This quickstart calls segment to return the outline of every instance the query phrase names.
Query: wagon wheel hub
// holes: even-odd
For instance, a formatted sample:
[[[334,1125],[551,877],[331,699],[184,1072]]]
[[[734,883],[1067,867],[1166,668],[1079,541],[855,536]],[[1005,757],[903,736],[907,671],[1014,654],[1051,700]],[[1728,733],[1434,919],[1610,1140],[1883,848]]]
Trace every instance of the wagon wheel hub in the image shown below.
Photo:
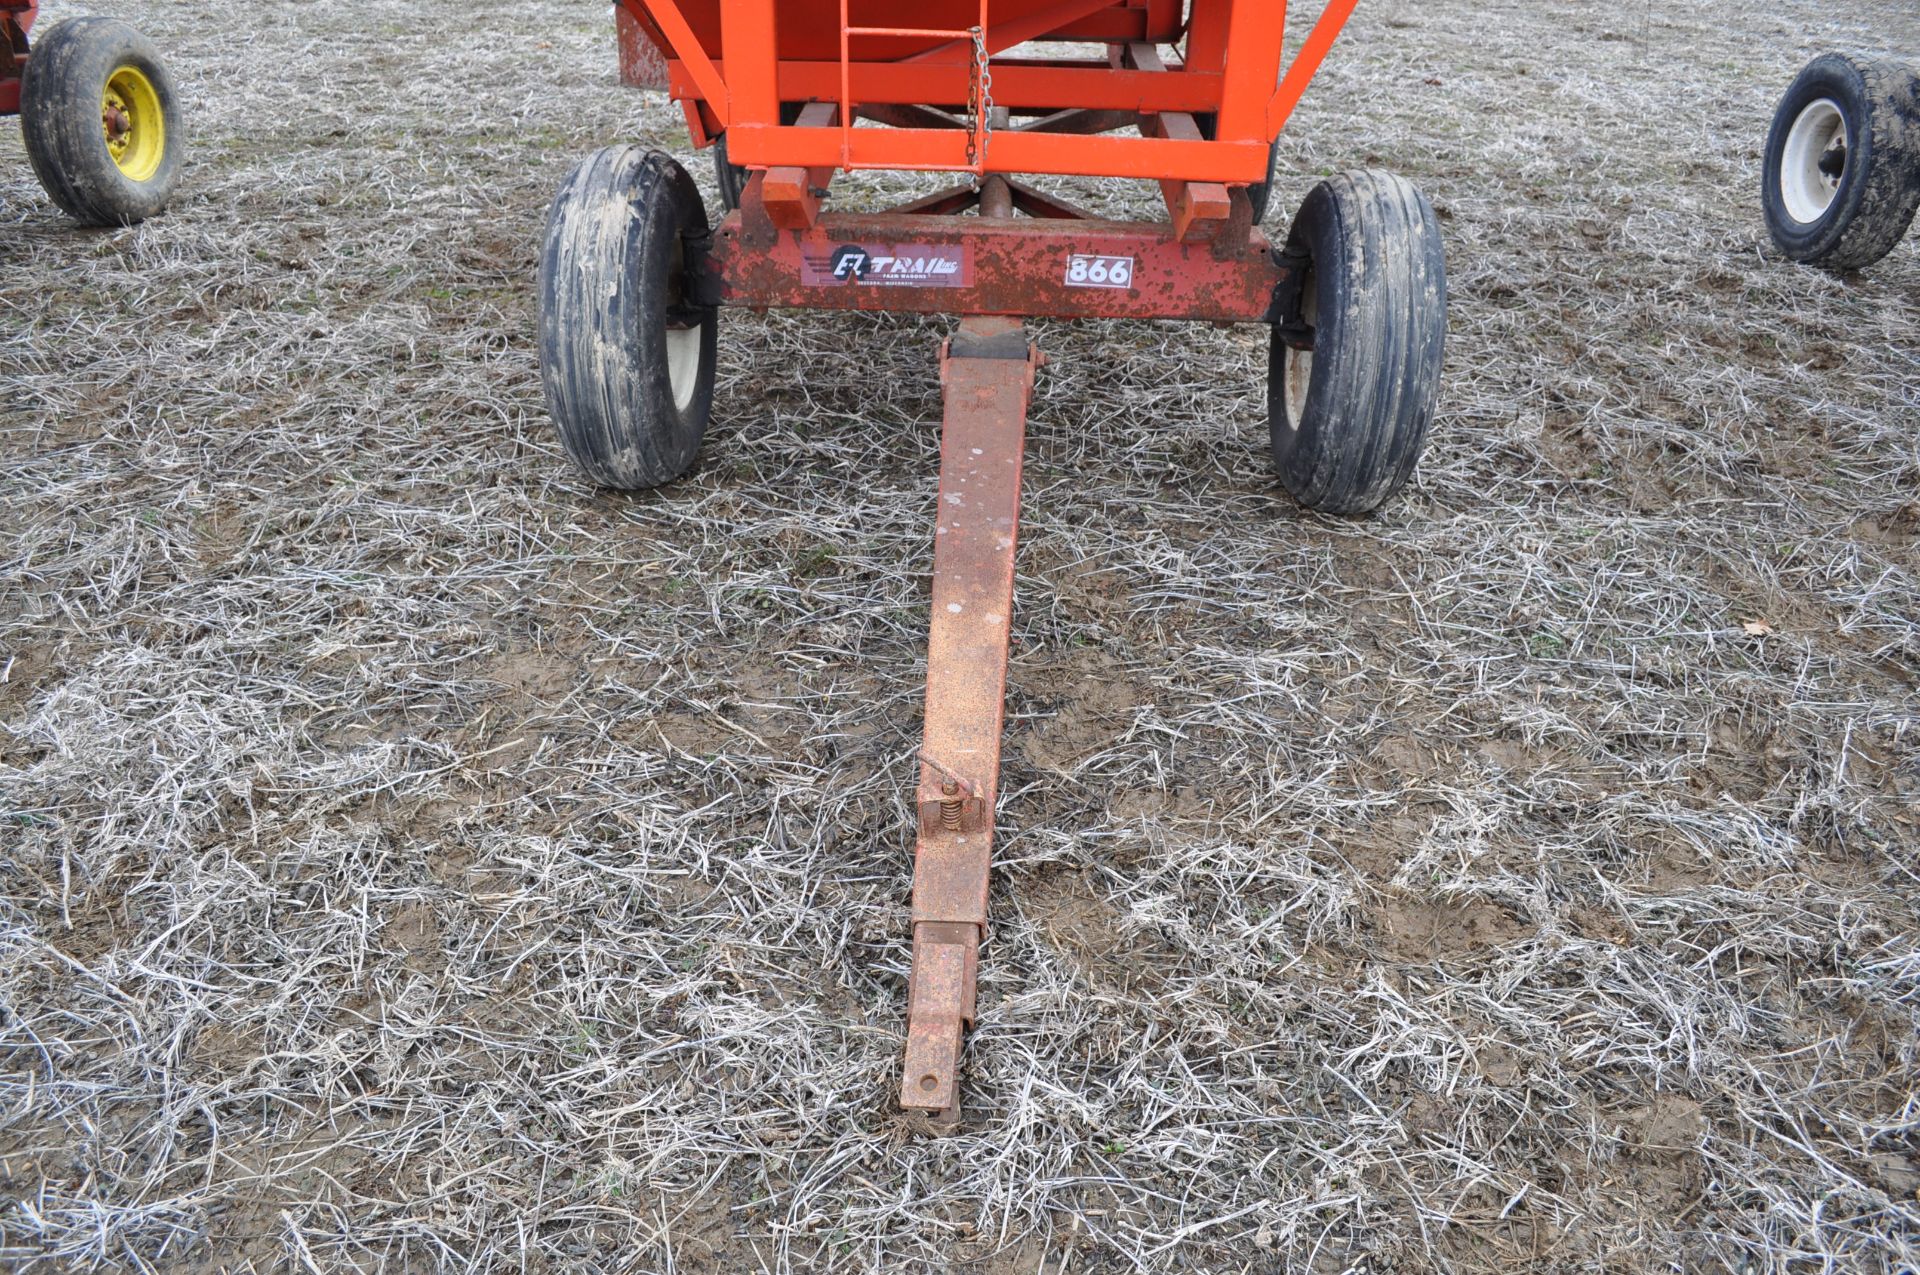
[[[167,144],[165,112],[156,83],[139,67],[128,64],[114,70],[103,89],[101,99],[101,116],[104,140],[113,163],[130,181],[143,182],[153,179],[163,166]]]
[[[110,93],[103,104],[103,124],[108,145],[117,161],[123,156],[132,130],[132,119],[123,102]]]
[[[1829,186],[1837,189],[1844,174],[1847,163],[1847,150],[1844,134],[1836,137],[1818,159],[1818,168]]]

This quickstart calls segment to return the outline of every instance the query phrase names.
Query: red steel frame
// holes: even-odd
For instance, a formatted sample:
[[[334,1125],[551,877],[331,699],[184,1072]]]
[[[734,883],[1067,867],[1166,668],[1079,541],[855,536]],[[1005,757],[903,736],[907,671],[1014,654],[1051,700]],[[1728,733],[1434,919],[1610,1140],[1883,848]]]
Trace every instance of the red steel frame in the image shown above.
[[[1084,58],[997,58],[992,62],[992,101],[1017,113],[1081,109],[1216,114],[1215,140],[1068,136],[1037,131],[995,135],[983,161],[968,162],[964,131],[920,128],[817,130],[780,123],[780,102],[850,102],[862,105],[958,104],[967,101],[971,60],[957,40],[902,61],[801,61],[779,56],[775,0],[718,0],[723,56],[710,58],[679,7],[689,0],[620,0],[620,10],[664,56],[670,94],[686,103],[697,142],[725,128],[732,162],[748,166],[791,165],[1080,175],[1247,183],[1264,176],[1267,144],[1279,133],[1356,5],[1356,0],[1330,0],[1283,77],[1279,68],[1288,6],[1281,0],[1190,0],[1184,59],[1161,74],[1114,67],[1110,62]],[[989,56],[1073,26],[1075,20],[1116,8],[1116,0],[1065,0],[1030,18],[996,29],[987,25],[982,19]]]
[[[665,88],[683,103],[697,144],[726,133],[729,161],[753,170],[738,205],[691,254],[694,302],[709,305],[915,311],[963,316],[940,356],[945,408],[934,551],[925,724],[916,799],[913,956],[900,1104],[912,1110],[957,1116],[963,1035],[974,1019],[980,939],[984,936],[997,792],[1025,420],[1041,356],[1026,343],[1021,317],[1178,319],[1275,323],[1289,315],[1297,273],[1253,224],[1244,187],[1265,177],[1273,141],[1356,3],[1331,0],[1282,75],[1285,0],[1189,0],[1186,23],[1168,25],[1178,0],[1061,0],[994,26],[981,0],[976,28],[852,25],[849,0],[838,0],[837,60],[783,58],[774,0],[619,0],[623,73],[632,82]],[[1024,172],[1158,180],[1169,214],[1160,222],[1104,221],[1014,179]],[[836,172],[863,168],[942,170],[969,175],[965,183],[882,212],[833,213],[823,207]],[[1002,58],[994,55],[1042,36],[1104,39],[1108,58]],[[682,7],[718,5],[719,57],[702,44]],[[889,58],[853,56],[855,39],[903,41],[916,51]],[[1126,264],[1095,287],[1074,281],[1087,262]],[[975,0],[921,1],[922,11],[951,15]],[[1158,50],[1184,37],[1184,57],[1170,62]],[[1213,115],[1213,139],[1204,139],[1194,113]],[[796,118],[782,122],[781,104],[801,104]],[[1140,137],[1104,136],[1134,125]],[[854,128],[862,117],[889,127]]]
[[[28,54],[28,33],[37,15],[39,0],[0,0],[0,115],[16,114],[20,106],[21,86]]]
[[[935,537],[924,734],[917,796],[918,822],[912,907],[913,951],[901,1100],[905,1107],[941,1112],[959,1110],[958,1065],[965,1029],[974,1019],[978,948],[985,927],[1011,617],[1025,419],[1039,359],[1016,320],[972,318],[943,349],[941,368],[945,405]]]

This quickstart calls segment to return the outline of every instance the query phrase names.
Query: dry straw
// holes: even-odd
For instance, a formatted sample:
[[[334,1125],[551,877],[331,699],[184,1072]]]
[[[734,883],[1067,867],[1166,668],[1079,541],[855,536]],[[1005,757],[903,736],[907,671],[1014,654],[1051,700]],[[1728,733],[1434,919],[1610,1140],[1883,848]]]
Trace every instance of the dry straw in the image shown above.
[[[1367,4],[1285,138],[1273,230],[1322,171],[1371,163],[1418,179],[1444,217],[1455,296],[1443,413],[1417,484],[1378,518],[1342,523],[1300,513],[1265,468],[1263,333],[1131,324],[1043,325],[1010,699],[1003,843],[963,1133],[928,1138],[889,1107],[903,1019],[910,758],[916,740],[943,323],[893,318],[726,315],[715,429],[697,475],[653,497],[600,495],[564,467],[538,402],[530,306],[539,218],[567,165],[616,138],[685,149],[675,110],[615,89],[604,5],[416,3],[187,5],[116,4],[167,48],[191,102],[195,154],[178,211],[135,232],[77,233],[36,194],[13,131],[0,135],[0,581],[0,1260],[13,1270],[464,1271],[1891,1271],[1920,1263],[1916,817],[1920,652],[1920,245],[1848,280],[1783,265],[1765,245],[1756,207],[1758,148],[1774,94],[1815,50],[1920,50],[1911,4]],[[1149,212],[1153,193],[1062,184],[1085,200]]]

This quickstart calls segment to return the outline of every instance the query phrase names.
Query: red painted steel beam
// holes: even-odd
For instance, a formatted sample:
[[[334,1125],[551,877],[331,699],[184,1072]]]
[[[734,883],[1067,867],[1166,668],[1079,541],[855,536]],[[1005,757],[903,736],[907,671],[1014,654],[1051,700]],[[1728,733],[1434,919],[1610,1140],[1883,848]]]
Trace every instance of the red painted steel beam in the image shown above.
[[[1231,218],[1234,208],[1226,185],[1216,182],[1198,182],[1163,177],[1159,182],[1176,236],[1184,241],[1196,242],[1210,239],[1221,233]],[[1191,114],[1183,112],[1165,112],[1141,117],[1140,132],[1146,136],[1191,142],[1202,140],[1202,134]],[[1128,45],[1124,54],[1127,63],[1142,71],[1164,73],[1165,67],[1153,45],[1142,42]]]
[[[670,91],[674,97],[697,96],[704,100],[723,129],[729,121],[729,100],[727,82],[720,68],[709,58],[678,7],[672,0],[631,0],[639,5],[665,38],[673,55],[669,63],[670,81],[674,86]],[[683,94],[677,87],[684,77],[695,91]]]
[[[1197,71],[1219,72],[1225,63],[1230,7],[1230,0],[1192,0],[1188,19],[1184,52],[1184,64]]]
[[[728,101],[725,123],[729,128],[741,122],[774,124],[780,120],[776,87],[778,57],[774,0],[719,0],[722,60],[733,69],[724,77]],[[676,7],[672,0],[663,7]]]
[[[1009,59],[992,62],[992,87],[995,104],[1015,109],[1218,110],[1222,78],[1219,72],[1176,70],[1164,75],[1114,70],[1104,62],[1051,61],[1044,63]],[[881,102],[954,106],[966,102],[970,70],[963,64],[854,63],[850,68],[850,92],[856,103]],[[840,93],[840,62],[782,60],[778,66],[777,96],[781,101],[838,100]],[[669,61],[671,93],[674,98],[701,97],[708,92],[689,64],[676,57]],[[729,70],[724,62],[706,64],[724,81]]]
[[[1016,319],[967,319],[941,354],[945,402],[935,534],[924,736],[921,755],[913,901],[914,948],[900,1101],[904,1108],[957,1114],[959,1061],[965,1031],[975,1019],[978,948],[985,926],[999,769],[1026,416],[1039,360]]]
[[[1257,140],[1263,147],[1275,137],[1267,128],[1267,106],[1280,78],[1286,11],[1285,3],[1256,3],[1234,3],[1229,17],[1221,99],[1214,132],[1220,140]]]
[[[1220,141],[1055,134],[1003,129],[992,132],[987,153],[989,171],[1011,174],[1045,173],[1144,179],[1175,177],[1182,180],[1245,184],[1265,178],[1268,149],[1266,141]],[[738,124],[728,130],[729,159],[750,166],[848,166],[862,169],[967,171],[967,131],[947,129],[859,129],[846,138],[834,131]],[[857,106],[861,98],[857,90],[851,94]],[[825,96],[837,101],[838,91]]]
[[[790,229],[804,229],[812,225],[819,215],[822,199],[832,180],[835,170],[828,166],[809,168],[794,166],[774,166],[765,170],[758,197],[775,226]],[[796,122],[796,126],[820,129],[837,128],[838,104],[817,102],[802,107]]]
[[[1176,319],[1219,322],[1268,322],[1275,291],[1288,275],[1257,228],[1247,230],[1236,251],[1231,235],[1207,244],[1181,243],[1169,225],[1060,218],[999,220],[966,216],[825,213],[806,231],[776,230],[761,213],[755,221],[750,189],[742,209],[720,223],[706,258],[703,293],[712,303],[754,308],[801,308],[1037,317]],[[1114,278],[1118,263],[1124,263],[1124,279]]]
[[[38,0],[0,0],[0,116],[18,114],[24,74],[28,56],[28,33],[37,15]]]

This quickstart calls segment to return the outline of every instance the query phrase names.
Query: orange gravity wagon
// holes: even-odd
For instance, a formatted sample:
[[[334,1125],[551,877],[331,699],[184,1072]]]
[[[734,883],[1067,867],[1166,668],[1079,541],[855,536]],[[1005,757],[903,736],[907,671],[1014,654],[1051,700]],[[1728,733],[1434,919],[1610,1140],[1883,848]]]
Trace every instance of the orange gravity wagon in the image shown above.
[[[564,451],[594,481],[620,490],[659,487],[693,466],[711,409],[721,307],[892,310],[959,317],[939,356],[944,398],[924,728],[919,764],[903,1107],[956,1117],[963,1034],[973,1024],[994,828],[1026,412],[1042,357],[1026,340],[1025,317],[1167,319],[1267,325],[1271,333],[1268,410],[1272,458],[1282,483],[1303,506],[1339,514],[1371,511],[1410,478],[1434,414],[1446,324],[1445,263],[1431,205],[1407,180],[1364,168],[1324,179],[1308,194],[1277,247],[1261,232],[1280,132],[1356,4],[1331,0],[1287,61],[1285,0],[623,0],[615,6],[624,79],[681,101],[695,145],[713,147],[723,215],[714,223],[691,176],[670,156],[628,145],[603,148],[572,171],[550,211],[540,269],[542,382]],[[1036,175],[1157,181],[1166,217],[1149,221],[1106,220],[1025,179]],[[830,202],[835,174],[867,168],[953,174],[955,183],[890,209],[839,211]]]

